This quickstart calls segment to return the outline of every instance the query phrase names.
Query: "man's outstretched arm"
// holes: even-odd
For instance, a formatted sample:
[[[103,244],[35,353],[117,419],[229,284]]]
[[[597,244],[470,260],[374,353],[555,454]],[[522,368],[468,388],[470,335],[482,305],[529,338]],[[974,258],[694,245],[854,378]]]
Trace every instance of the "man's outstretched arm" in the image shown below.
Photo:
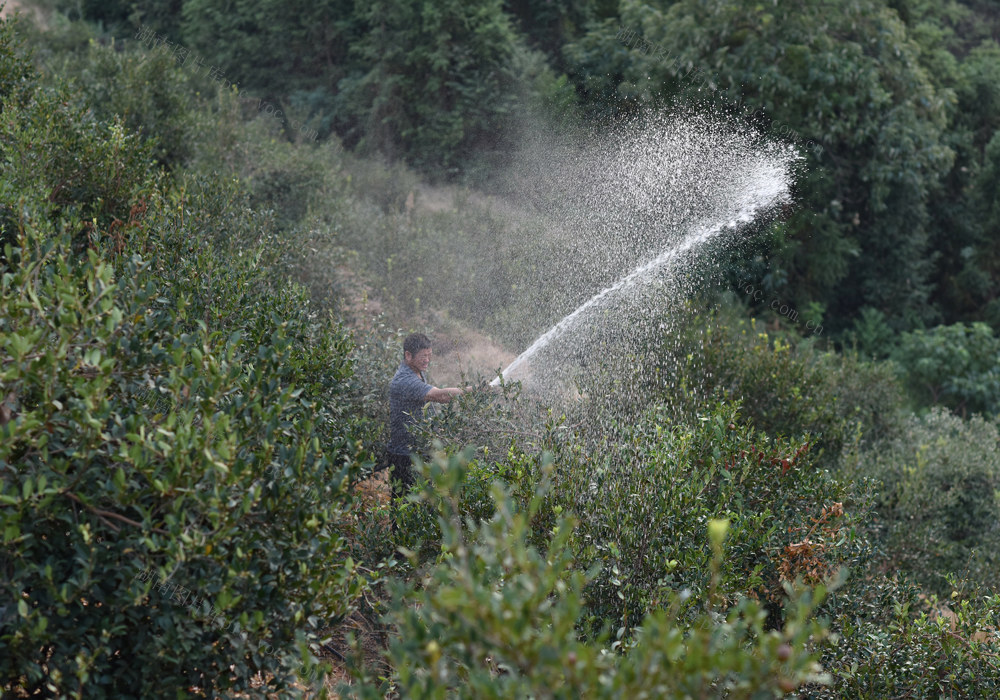
[[[463,389],[455,387],[447,388],[442,388],[432,387],[425,396],[423,400],[440,403],[448,403],[454,398],[472,389],[471,385]]]

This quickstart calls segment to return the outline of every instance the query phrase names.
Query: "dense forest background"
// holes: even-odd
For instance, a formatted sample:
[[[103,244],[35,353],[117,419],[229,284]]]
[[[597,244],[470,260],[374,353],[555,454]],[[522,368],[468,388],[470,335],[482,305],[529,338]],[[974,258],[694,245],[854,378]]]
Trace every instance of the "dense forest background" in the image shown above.
[[[990,0],[775,2],[352,1],[40,0],[0,24],[0,297],[0,692],[6,697],[280,697],[334,693],[362,697],[996,697],[1000,683],[1000,196],[1000,7]],[[431,332],[448,382],[490,380],[488,360],[469,378],[447,352],[478,342],[504,363],[580,302],[597,277],[563,267],[581,241],[555,228],[528,176],[547,172],[537,155],[598,142],[625,122],[677,111],[704,114],[800,151],[791,203],[722,248],[623,345],[609,338],[578,378],[575,398],[533,395],[516,385],[467,395],[423,423],[423,480],[402,503],[391,503],[375,471],[385,442],[386,386],[408,330]]]
[[[815,308],[837,340],[881,357],[889,354],[899,333],[944,324],[983,322],[1000,329],[998,290],[998,105],[1000,101],[1000,11],[990,2],[729,3],[725,2],[456,2],[242,3],[226,10],[213,3],[84,3],[67,9],[103,24],[109,34],[128,40],[142,22],[166,41],[204,56],[228,81],[314,117],[321,136],[335,135],[350,149],[406,162],[428,177],[488,185],[490,170],[515,151],[530,112],[560,120],[598,123],[679,100],[704,101],[803,147],[809,160],[808,174],[799,181],[799,208],[760,250],[765,261],[755,269],[766,288],[798,309]]]

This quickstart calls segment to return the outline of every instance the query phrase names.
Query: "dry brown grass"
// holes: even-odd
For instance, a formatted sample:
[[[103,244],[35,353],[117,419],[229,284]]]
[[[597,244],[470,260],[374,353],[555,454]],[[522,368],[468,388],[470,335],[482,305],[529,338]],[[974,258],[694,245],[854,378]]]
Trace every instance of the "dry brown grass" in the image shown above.
[[[0,0],[0,4],[4,4],[0,9],[0,19],[5,19],[12,18],[17,12],[23,18],[35,24],[44,29],[48,26],[45,13],[39,8],[22,0]]]

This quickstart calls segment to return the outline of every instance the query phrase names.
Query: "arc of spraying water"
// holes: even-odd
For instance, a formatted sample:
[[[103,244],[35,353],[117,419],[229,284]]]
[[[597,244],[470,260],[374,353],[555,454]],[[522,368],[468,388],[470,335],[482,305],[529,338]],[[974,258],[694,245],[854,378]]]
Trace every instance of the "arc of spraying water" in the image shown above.
[[[743,211],[733,220],[711,227],[703,228],[699,233],[689,236],[681,243],[665,251],[652,260],[639,266],[612,285],[600,291],[558,322],[536,340],[512,362],[489,385],[498,386],[502,380],[507,380],[513,372],[532,356],[547,345],[555,338],[561,335],[575,325],[584,314],[607,298],[627,288],[665,265],[673,259],[725,230],[751,221],[759,210],[779,200],[788,191],[783,189],[774,193],[758,206]]]

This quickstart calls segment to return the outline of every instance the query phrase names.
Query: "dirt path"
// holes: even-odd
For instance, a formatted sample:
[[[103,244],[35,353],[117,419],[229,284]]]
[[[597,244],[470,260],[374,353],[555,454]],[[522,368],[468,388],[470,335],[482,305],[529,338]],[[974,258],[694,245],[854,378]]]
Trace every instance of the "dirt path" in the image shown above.
[[[483,375],[496,376],[496,370],[504,368],[515,359],[516,355],[485,334],[439,311],[431,311],[409,321],[409,325],[414,328],[426,328],[433,341],[433,357],[429,373],[432,380],[440,386],[458,386],[465,374],[468,378]],[[344,297],[343,308],[349,326],[361,332],[372,329],[385,315],[391,319],[394,315],[390,309],[386,309],[377,292],[353,270],[345,266],[336,269],[338,284]]]
[[[5,4],[0,9],[0,18],[6,19],[8,16],[12,16],[15,10],[20,8],[20,3],[15,0],[7,0]]]
[[[496,370],[504,368],[512,362],[516,356],[493,341],[489,336],[459,324],[455,330],[442,331],[435,335],[433,339],[435,346],[431,369],[431,373],[434,379],[441,384],[452,386],[460,385],[463,379],[483,375],[491,379],[496,375]]]
[[[44,15],[40,9],[26,4],[20,0],[0,0],[0,3],[4,3],[0,10],[0,19],[5,19],[12,18],[16,12],[19,12],[22,18],[25,18],[44,28],[46,27]]]

